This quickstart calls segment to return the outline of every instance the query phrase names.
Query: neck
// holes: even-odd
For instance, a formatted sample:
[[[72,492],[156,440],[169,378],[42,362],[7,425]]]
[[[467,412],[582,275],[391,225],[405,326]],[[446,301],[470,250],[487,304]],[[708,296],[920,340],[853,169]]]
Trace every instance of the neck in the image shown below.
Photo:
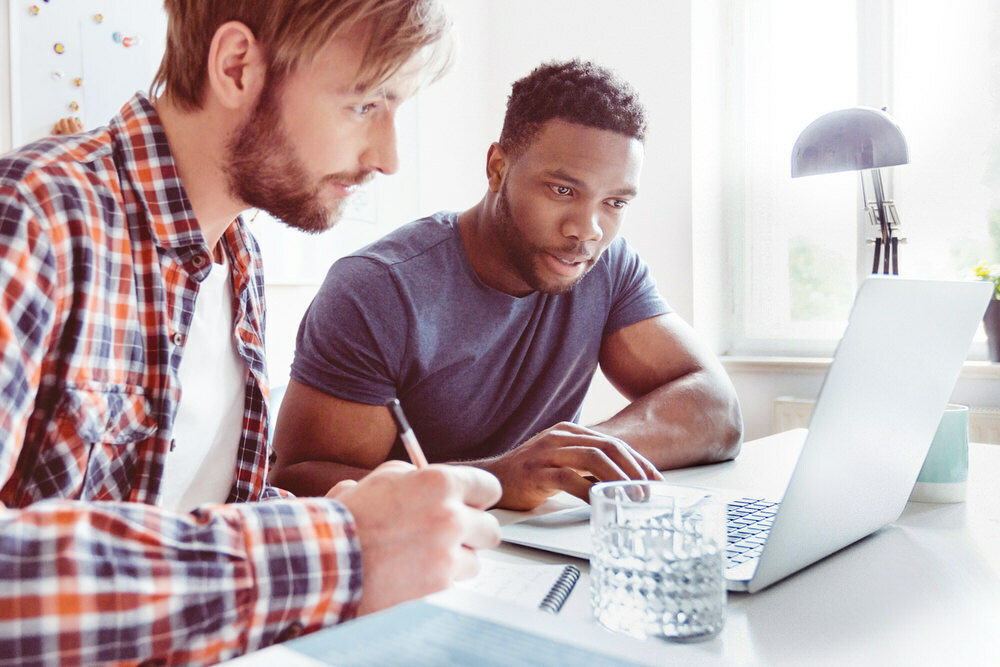
[[[508,262],[506,249],[497,236],[496,231],[496,218],[497,196],[491,192],[487,192],[483,199],[476,205],[460,214],[458,223],[464,246],[473,269],[482,282],[492,288],[518,298],[534,292],[516,274]]]
[[[207,245],[214,249],[222,235],[240,212],[247,207],[229,192],[224,160],[228,152],[226,143],[239,126],[239,121],[208,104],[203,108],[192,111],[185,110],[173,103],[168,96],[157,98],[154,104],[162,124],[182,182]]]

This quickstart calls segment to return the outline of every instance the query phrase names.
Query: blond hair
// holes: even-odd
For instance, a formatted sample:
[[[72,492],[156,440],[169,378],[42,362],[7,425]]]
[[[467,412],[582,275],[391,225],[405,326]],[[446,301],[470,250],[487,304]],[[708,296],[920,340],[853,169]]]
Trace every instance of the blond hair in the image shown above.
[[[166,50],[152,85],[153,94],[167,93],[181,108],[199,109],[206,76],[206,64],[210,46],[216,30],[227,21],[240,21],[253,32],[269,61],[269,77],[278,82],[301,66],[310,63],[331,40],[363,22],[369,27],[370,38],[356,82],[378,86],[416,58],[418,67],[432,80],[447,70],[450,58],[449,43],[444,39],[450,24],[439,0],[164,0],[168,19]]]

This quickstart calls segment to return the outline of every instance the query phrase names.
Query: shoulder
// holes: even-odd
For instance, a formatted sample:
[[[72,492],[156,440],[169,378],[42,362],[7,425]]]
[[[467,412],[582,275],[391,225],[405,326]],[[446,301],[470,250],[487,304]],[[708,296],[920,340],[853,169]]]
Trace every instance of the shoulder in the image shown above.
[[[95,162],[109,158],[113,151],[111,136],[107,128],[100,128],[94,131],[63,136],[45,138],[23,146],[9,153],[0,156],[0,182],[7,184],[32,181],[32,177],[53,176],[68,176],[88,167]]]
[[[581,287],[589,285],[589,289],[615,290],[617,286],[628,282],[646,270],[645,265],[637,253],[623,237],[617,237],[602,254],[599,260],[581,283]]]
[[[449,245],[457,236],[457,213],[447,212],[440,212],[433,215],[410,222],[392,231],[373,243],[346,257],[364,258],[391,267],[407,263],[417,258],[449,251]]]
[[[631,269],[637,264],[642,264],[642,261],[638,253],[627,241],[624,237],[619,236],[610,244],[603,257],[605,261],[609,271],[616,274]]]
[[[51,220],[63,211],[81,207],[86,203],[99,202],[107,195],[105,183],[114,175],[112,143],[108,132],[102,128],[93,132],[39,140],[0,157],[0,192],[6,207],[21,206],[31,210],[38,218]]]

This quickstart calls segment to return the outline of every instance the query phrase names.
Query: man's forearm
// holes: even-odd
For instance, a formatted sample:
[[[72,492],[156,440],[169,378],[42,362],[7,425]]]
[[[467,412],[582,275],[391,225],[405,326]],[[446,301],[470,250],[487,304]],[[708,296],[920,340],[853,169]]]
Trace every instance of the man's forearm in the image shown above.
[[[21,509],[0,511],[0,533],[6,564],[0,571],[0,664],[134,664],[157,657],[160,664],[212,664],[276,642],[296,622],[308,632],[354,616],[361,596],[360,547],[352,515],[341,503],[325,499],[288,500],[203,506],[194,514],[176,514],[142,503],[86,503],[56,499]]]
[[[324,496],[337,483],[344,480],[359,480],[372,470],[329,461],[312,460],[300,462],[288,465],[272,473],[269,480],[271,484],[281,489],[289,491],[298,496]]]
[[[738,454],[742,438],[742,416],[737,398],[727,385],[718,381],[711,372],[699,371],[685,376],[660,387],[633,401],[610,419],[592,426],[595,430],[620,438],[647,457],[661,470],[733,459]]]

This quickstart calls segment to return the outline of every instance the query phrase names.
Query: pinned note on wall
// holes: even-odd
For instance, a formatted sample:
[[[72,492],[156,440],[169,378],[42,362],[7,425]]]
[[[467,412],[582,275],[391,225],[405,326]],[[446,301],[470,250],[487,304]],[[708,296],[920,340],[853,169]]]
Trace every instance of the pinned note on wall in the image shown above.
[[[9,0],[11,36],[11,138],[14,146],[46,136],[58,120],[69,115],[79,117],[86,128],[106,124],[137,90],[148,91],[160,61],[165,45],[166,19],[161,0]]]

